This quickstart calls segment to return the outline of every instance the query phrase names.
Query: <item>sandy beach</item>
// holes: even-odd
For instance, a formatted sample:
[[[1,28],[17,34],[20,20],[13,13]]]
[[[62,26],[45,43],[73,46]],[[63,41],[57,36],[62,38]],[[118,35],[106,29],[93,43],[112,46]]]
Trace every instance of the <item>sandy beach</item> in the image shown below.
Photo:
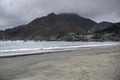
[[[94,48],[80,49],[75,51],[61,52],[51,53],[47,54],[35,55],[22,56],[5,58],[0,58],[0,80],[120,80],[120,47],[113,47],[109,48]]]

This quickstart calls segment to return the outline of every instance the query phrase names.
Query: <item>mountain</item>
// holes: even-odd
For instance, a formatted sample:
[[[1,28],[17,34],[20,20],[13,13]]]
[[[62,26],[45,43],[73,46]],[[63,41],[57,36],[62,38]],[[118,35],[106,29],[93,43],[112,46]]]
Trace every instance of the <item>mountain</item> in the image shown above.
[[[68,13],[60,14],[51,13],[46,16],[38,18],[25,25],[23,25],[8,29],[4,30],[0,30],[0,40],[48,40],[54,40],[59,41],[63,40],[68,41],[120,41],[120,23],[116,23],[106,22],[97,23],[87,18],[84,18],[76,14],[70,13]]]
[[[94,34],[93,38],[94,40],[103,41],[120,41],[120,23],[116,23],[112,24],[112,25],[108,27],[103,30],[98,31],[95,33]]]
[[[102,22],[101,22],[97,24],[94,26],[92,26],[94,27],[87,32],[91,33],[94,33],[105,29],[111,26],[112,25],[114,24],[110,22],[104,22],[106,21]]]
[[[75,38],[75,40],[80,40],[78,39],[82,37],[78,35],[80,34],[84,35],[88,34],[88,30],[90,30],[93,26],[97,24],[97,23],[89,19],[85,18],[82,17],[76,14],[72,14],[68,13],[64,14],[60,14],[56,15],[55,13],[52,13],[40,18],[38,18],[34,20],[28,24],[16,27],[9,29],[3,30],[5,31],[0,31],[0,39],[3,40],[70,40]],[[76,34],[78,38],[75,37]]]

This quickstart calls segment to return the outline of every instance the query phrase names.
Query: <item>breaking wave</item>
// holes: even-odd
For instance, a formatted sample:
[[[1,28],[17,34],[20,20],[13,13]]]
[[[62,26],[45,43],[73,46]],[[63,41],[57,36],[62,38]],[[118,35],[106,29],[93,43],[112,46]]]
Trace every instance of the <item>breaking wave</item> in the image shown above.
[[[41,41],[37,42],[31,41],[23,42],[25,41],[1,41],[0,44],[0,56],[8,56],[19,55],[32,54],[41,53],[50,52],[63,51],[74,50],[82,48],[93,48],[104,47],[119,46],[120,44],[120,42],[74,42],[58,41]]]

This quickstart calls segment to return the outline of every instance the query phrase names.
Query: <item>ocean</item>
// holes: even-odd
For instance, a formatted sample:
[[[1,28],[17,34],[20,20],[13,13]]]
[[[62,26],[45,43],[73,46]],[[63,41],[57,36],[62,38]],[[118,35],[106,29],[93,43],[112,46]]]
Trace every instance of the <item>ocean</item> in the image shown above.
[[[51,52],[66,51],[80,49],[96,48],[112,47],[113,46],[120,46],[120,42],[77,42],[79,41],[75,42],[59,41],[40,41],[36,42],[32,41],[25,41],[27,42],[21,41],[0,41],[0,57],[3,56],[8,56],[23,55],[30,54],[34,54],[38,53],[38,54],[42,53]]]

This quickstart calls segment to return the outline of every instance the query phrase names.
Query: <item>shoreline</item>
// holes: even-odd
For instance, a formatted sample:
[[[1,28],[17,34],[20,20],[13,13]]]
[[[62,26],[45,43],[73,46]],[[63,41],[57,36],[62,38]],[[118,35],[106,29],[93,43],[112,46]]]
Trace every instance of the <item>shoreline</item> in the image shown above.
[[[7,58],[20,57],[26,56],[37,55],[48,54],[57,53],[68,52],[80,50],[85,49],[85,50],[90,49],[99,49],[106,48],[110,49],[108,48],[120,47],[120,45],[114,45],[110,46],[101,46],[97,47],[99,46],[93,47],[82,47],[71,50],[64,50],[58,51],[60,50],[56,51],[48,52],[34,53],[20,54],[10,55],[0,56],[0,58]]]
[[[33,43],[29,42],[10,42],[12,43],[8,42],[6,42],[2,43],[1,41],[0,53],[0,57],[5,56],[14,56],[12,57],[19,55],[17,56],[26,55],[30,55],[38,53],[48,53],[62,51],[74,50],[82,48],[87,48],[91,47],[89,48],[94,48],[99,47],[97,48],[104,47],[109,47],[116,46],[120,46],[120,43],[118,42],[61,42],[63,43],[59,42],[37,42]],[[4,46],[7,45],[9,46]]]
[[[71,50],[67,51],[62,51],[52,52],[48,52],[36,53],[27,54],[17,55],[4,56],[0,56],[0,59],[4,58],[2,59],[6,58],[10,58],[21,57],[27,56],[31,56],[34,55],[32,56],[37,55],[50,54],[56,53],[69,52],[73,51],[75,50]]]
[[[0,58],[0,80],[57,80],[55,79],[60,80],[119,80],[120,78],[120,46],[115,46],[117,47],[98,48],[94,48],[82,49],[72,51],[60,52],[56,52],[48,54],[44,54],[40,55],[41,54],[34,55],[20,56],[8,58]]]

